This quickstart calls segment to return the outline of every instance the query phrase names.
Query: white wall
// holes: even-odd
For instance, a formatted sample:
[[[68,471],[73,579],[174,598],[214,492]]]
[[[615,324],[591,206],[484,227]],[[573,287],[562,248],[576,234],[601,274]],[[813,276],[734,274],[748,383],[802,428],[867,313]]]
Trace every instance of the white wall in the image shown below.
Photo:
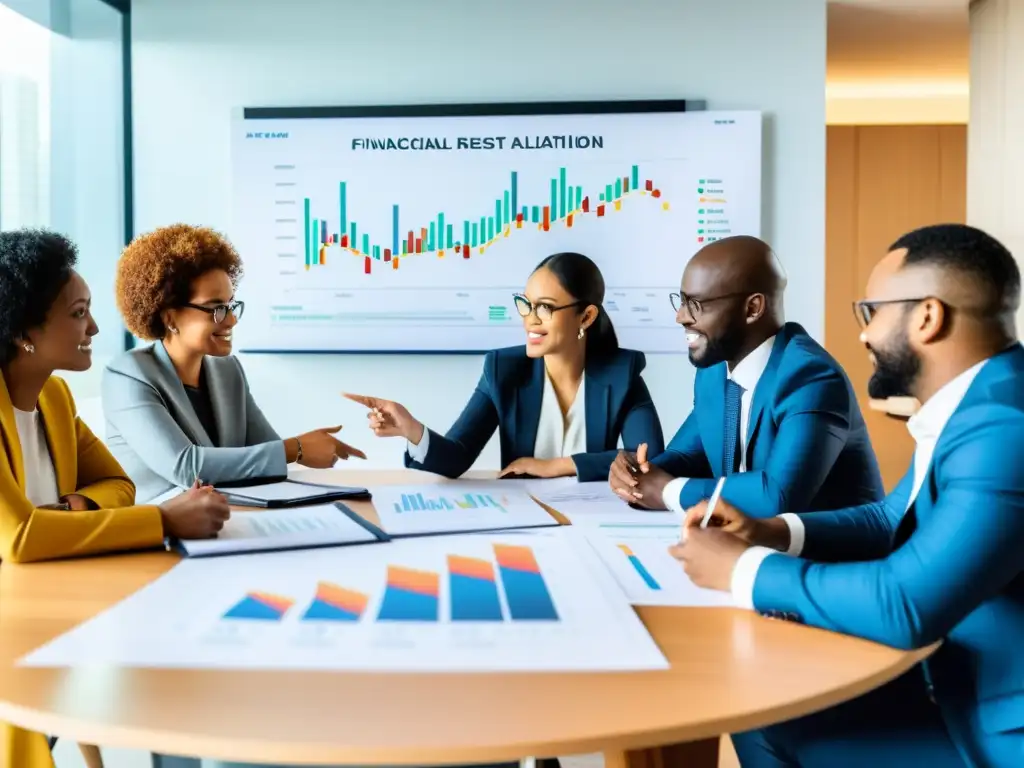
[[[1024,272],[1024,224],[1021,217],[1021,207],[1024,200],[1024,146],[1020,138],[1024,129],[1024,115],[1020,95],[1024,82],[1024,58],[1021,53],[1024,40],[1024,3],[1019,0],[981,0],[970,5],[971,53],[971,110],[968,137],[967,194],[967,222],[997,237],[1015,256],[1019,266]],[[1024,333],[1024,306],[1017,313],[1017,332]]]
[[[335,0],[134,0],[132,13],[137,231],[181,221],[227,229],[230,219],[229,114],[232,107],[644,98],[706,98],[709,109],[760,109],[767,112],[764,234],[776,247],[790,274],[789,315],[820,339],[824,330],[825,0],[721,0],[711,3],[652,0],[521,0],[510,4],[475,0],[381,0],[373,3]],[[371,393],[403,401],[424,421],[443,430],[454,420],[479,377],[479,358],[455,356],[395,357],[373,356],[249,356],[243,361],[259,402],[283,434],[341,421],[347,439],[371,450],[373,466],[396,466],[402,449],[396,441],[375,441],[365,428],[362,410],[339,399],[341,389]],[[692,400],[693,370],[683,354],[651,356],[646,377],[669,435],[688,413]],[[499,459],[494,441],[478,465],[495,468]],[[95,391],[86,381],[74,385]]]

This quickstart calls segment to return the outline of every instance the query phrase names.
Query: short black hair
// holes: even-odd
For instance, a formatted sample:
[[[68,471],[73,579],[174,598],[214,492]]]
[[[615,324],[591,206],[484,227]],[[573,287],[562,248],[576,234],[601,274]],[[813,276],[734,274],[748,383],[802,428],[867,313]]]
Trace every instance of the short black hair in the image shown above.
[[[30,330],[43,324],[52,305],[72,275],[78,256],[76,246],[63,235],[43,229],[20,229],[0,233],[0,365],[6,365],[15,355],[17,342]]]
[[[992,236],[977,228],[962,224],[939,224],[920,228],[903,235],[890,246],[890,251],[906,249],[904,265],[932,265],[942,270],[947,270],[974,281],[982,293],[984,313],[999,317],[1017,308],[1020,300],[1021,278],[1017,263],[1008,249]]]

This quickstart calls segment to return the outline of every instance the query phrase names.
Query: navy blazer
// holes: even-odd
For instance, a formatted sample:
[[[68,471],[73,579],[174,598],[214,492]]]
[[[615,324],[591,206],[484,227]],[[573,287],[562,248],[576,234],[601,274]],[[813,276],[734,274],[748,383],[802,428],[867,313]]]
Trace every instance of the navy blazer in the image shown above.
[[[1018,343],[986,362],[940,434],[926,475],[912,506],[906,509],[914,478],[914,466],[884,501],[846,509],[800,516],[806,531],[801,558],[770,555],[761,565],[754,584],[753,600],[757,611],[780,611],[786,618],[902,648],[919,648],[943,638],[944,642],[923,667],[951,736],[971,766],[1024,766],[1024,349]]]
[[[485,357],[482,375],[474,392],[459,418],[443,437],[431,430],[427,455],[421,464],[405,453],[405,465],[453,478],[460,476],[471,467],[497,428],[499,432],[502,468],[519,458],[533,457],[546,373],[543,359],[527,357],[525,345],[491,351]],[[636,450],[640,443],[647,443],[650,457],[659,454],[664,449],[664,439],[656,409],[641,375],[646,363],[644,353],[619,348],[612,356],[587,361],[585,369],[585,419],[587,452],[573,456],[579,482],[605,480],[616,456],[620,435],[626,450]]]
[[[813,509],[834,509],[883,499],[884,487],[862,414],[847,376],[837,361],[796,323],[786,323],[776,336],[770,358],[752,396],[747,435],[746,472],[730,476],[722,491],[722,498],[753,517],[770,517],[786,511],[797,512]],[[680,506],[687,508],[712,495],[718,477],[723,476],[724,412],[727,365],[722,363],[697,372],[694,390],[694,408],[663,454],[653,462],[675,476],[689,478],[680,495]]]

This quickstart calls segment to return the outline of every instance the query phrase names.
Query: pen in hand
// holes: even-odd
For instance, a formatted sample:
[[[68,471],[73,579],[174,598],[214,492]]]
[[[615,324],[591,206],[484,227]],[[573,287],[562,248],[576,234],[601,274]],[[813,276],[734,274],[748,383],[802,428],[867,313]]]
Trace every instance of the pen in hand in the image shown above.
[[[718,480],[699,526],[702,529],[706,529],[713,515],[714,510],[720,496],[726,478],[721,476]]]

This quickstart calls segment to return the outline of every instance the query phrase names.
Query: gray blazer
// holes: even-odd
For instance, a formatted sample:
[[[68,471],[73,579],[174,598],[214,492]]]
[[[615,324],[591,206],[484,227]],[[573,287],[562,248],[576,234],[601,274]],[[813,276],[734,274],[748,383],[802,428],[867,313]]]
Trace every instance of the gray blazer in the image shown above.
[[[152,345],[133,349],[115,358],[103,371],[102,398],[108,447],[137,487],[137,503],[147,502],[177,487],[190,487],[197,477],[208,483],[286,476],[287,468],[284,444],[253,400],[242,368],[235,356],[205,358],[206,382],[219,435],[219,446],[215,447],[192,407],[182,383],[161,341]]]

